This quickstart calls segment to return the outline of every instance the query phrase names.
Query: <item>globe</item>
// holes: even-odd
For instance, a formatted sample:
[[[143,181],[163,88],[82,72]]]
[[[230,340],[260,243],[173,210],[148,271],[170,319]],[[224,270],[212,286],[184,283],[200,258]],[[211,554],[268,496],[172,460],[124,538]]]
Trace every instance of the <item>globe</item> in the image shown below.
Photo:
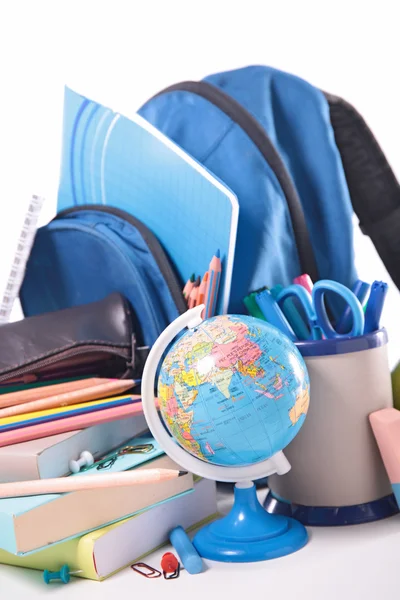
[[[240,315],[221,315],[204,321],[194,328],[186,330],[169,350],[162,363],[158,383],[158,397],[160,413],[169,432],[179,446],[197,458],[209,463],[226,467],[251,465],[267,460],[286,447],[296,435],[304,422],[309,404],[309,378],[305,364],[299,352],[292,342],[276,328],[256,318]]]
[[[309,402],[309,379],[305,363],[293,343],[275,327],[255,318],[240,315],[223,315],[202,321],[203,305],[199,305],[182,314],[163,331],[152,347],[145,364],[142,380],[142,404],[147,423],[155,439],[180,470],[174,473],[179,475],[189,471],[198,476],[222,482],[235,482],[233,506],[227,515],[202,527],[193,538],[194,548],[202,557],[227,562],[245,562],[272,559],[297,551],[307,543],[308,535],[304,526],[293,518],[268,513],[260,504],[253,481],[275,473],[281,475],[290,471],[290,464],[282,451],[298,432],[306,418]],[[156,379],[158,390],[157,402],[154,393]]]

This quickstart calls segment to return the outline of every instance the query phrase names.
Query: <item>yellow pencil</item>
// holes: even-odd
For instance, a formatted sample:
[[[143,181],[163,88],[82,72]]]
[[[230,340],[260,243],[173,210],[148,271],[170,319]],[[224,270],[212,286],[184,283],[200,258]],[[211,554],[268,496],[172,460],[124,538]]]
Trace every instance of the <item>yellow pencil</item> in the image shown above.
[[[148,469],[146,470],[134,470],[122,472],[97,475],[86,475],[28,481],[5,483],[0,485],[0,498],[4,498],[48,494],[68,493],[74,491],[98,489],[113,487],[122,487],[156,483],[186,475],[187,471],[182,471],[170,469]]]

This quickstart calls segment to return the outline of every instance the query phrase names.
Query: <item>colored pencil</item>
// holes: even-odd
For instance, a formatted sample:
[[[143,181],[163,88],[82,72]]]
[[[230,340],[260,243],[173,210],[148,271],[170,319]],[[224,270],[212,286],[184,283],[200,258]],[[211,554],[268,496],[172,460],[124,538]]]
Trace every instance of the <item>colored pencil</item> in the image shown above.
[[[205,297],[208,279],[209,275],[208,270],[204,275],[198,291],[196,302],[196,306],[200,305],[205,303]]]
[[[220,252],[221,251],[217,250],[210,263],[209,268],[209,274],[205,298],[205,308],[204,317],[209,318],[215,315],[217,303],[218,293],[221,275],[221,267]]]
[[[73,391],[62,393],[38,400],[34,400],[6,408],[0,409],[0,419],[4,417],[9,417],[49,409],[70,406],[74,404],[82,403],[100,399],[113,395],[120,394],[136,385],[134,380],[115,380],[82,389],[76,389]]]
[[[8,407],[43,399],[61,394],[69,393],[78,390],[82,390],[110,382],[119,381],[114,379],[98,378],[88,378],[86,379],[78,380],[45,386],[35,387],[30,389],[17,391],[3,394],[0,395],[0,408]]]
[[[23,442],[42,438],[62,433],[84,429],[91,426],[144,414],[143,413],[141,402],[132,402],[125,405],[116,406],[106,409],[72,416],[54,421],[46,422],[0,433],[0,447],[2,447]]]
[[[138,395],[126,394],[124,395],[106,398],[99,400],[85,402],[68,406],[42,410],[15,416],[4,417],[0,419],[0,433],[2,432],[42,423],[48,421],[52,421],[69,417],[75,415],[93,412],[127,404],[134,402],[140,402],[142,396]]]
[[[177,478],[189,474],[185,471],[181,471],[172,469],[145,469],[141,470],[130,470],[122,472],[96,475],[84,475],[77,477],[71,476],[67,477],[43,479],[28,481],[4,483],[0,485],[0,498],[5,498],[47,494],[57,494],[83,490],[102,489],[112,487],[123,487],[156,483]]]
[[[193,273],[186,283],[184,287],[182,292],[185,299],[188,299],[191,291],[192,290],[195,279],[195,274]]]
[[[200,283],[200,277],[198,277],[194,283],[193,287],[190,293],[188,301],[188,308],[190,309],[196,306],[196,304]]]

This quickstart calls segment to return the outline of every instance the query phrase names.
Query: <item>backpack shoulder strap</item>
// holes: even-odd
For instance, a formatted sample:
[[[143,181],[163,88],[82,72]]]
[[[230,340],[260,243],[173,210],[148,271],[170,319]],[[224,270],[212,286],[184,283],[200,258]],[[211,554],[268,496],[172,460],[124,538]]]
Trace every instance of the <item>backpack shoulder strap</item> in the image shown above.
[[[340,152],[354,211],[357,215],[362,232],[370,237],[396,286],[400,289],[400,186],[391,168],[378,143],[365,121],[352,105],[338,97],[325,93],[329,105],[331,122],[334,132],[336,144]]]

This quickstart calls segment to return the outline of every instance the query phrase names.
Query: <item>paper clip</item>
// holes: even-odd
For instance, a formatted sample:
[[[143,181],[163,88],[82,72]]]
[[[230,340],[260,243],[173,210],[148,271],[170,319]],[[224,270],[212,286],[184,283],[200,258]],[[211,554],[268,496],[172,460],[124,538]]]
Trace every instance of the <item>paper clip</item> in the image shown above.
[[[161,576],[161,572],[157,570],[143,562],[139,562],[132,565],[131,564],[131,569],[147,578],[157,578]],[[140,570],[142,569],[146,569],[144,570]],[[145,571],[147,569],[147,572]]]
[[[174,579],[179,577],[180,573],[180,564],[178,560],[173,553],[167,552],[162,556],[161,563],[161,567],[163,571],[164,580]]]
[[[109,457],[100,461],[96,464],[96,469],[99,470],[104,470],[109,469],[114,465],[117,460],[117,456],[115,455],[111,457]]]
[[[118,451],[118,455],[132,454],[137,453],[148,453],[152,451],[154,449],[154,445],[150,443],[146,443],[148,444],[140,444],[132,446],[125,446],[125,447]]]

